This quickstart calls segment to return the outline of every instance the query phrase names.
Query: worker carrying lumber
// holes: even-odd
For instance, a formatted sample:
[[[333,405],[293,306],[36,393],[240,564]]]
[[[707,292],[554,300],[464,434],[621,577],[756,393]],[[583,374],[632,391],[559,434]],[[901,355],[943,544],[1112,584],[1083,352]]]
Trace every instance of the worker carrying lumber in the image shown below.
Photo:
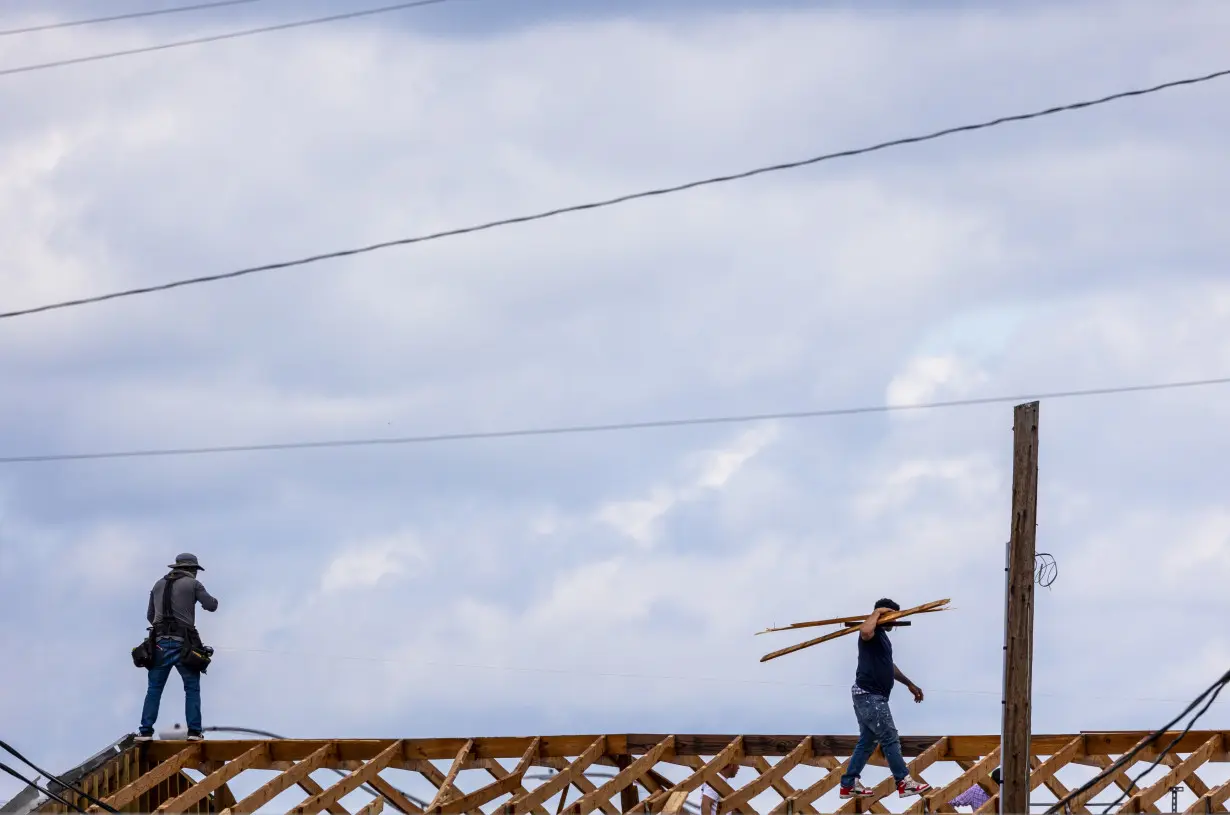
[[[889,706],[889,698],[895,681],[899,681],[910,690],[916,703],[923,702],[923,691],[902,673],[893,661],[891,643],[886,632],[894,623],[879,623],[880,617],[887,612],[900,610],[899,605],[888,597],[876,601],[873,611],[859,626],[858,659],[855,683],[852,688],[853,705],[860,732],[859,738],[840,783],[840,797],[844,799],[872,795],[873,791],[862,785],[859,777],[878,742],[896,782],[899,796],[905,798],[929,791],[931,786],[910,777],[902,754],[898,735]]]
[[[700,815],[717,815],[721,796],[707,780],[701,787],[701,802]],[[732,763],[721,769],[720,774],[727,778],[734,778],[740,766],[736,763]]]
[[[162,694],[173,666],[182,677],[185,693],[185,710],[189,742],[203,739],[200,685],[201,674],[207,669],[212,650],[202,644],[195,625],[195,607],[198,602],[207,612],[215,612],[219,601],[210,594],[196,577],[202,569],[195,554],[181,553],[170,567],[171,571],[155,583],[150,593],[146,616],[150,624],[148,641],[134,650],[134,664],[148,669],[148,685],[137,740],[142,741],[152,740]]]

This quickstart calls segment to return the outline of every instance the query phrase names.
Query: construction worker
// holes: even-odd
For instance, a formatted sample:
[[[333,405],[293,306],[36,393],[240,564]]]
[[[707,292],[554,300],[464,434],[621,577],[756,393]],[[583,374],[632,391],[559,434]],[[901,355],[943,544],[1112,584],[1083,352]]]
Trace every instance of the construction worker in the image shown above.
[[[219,603],[196,578],[203,569],[194,554],[184,552],[178,556],[169,573],[155,583],[150,593],[146,617],[152,626],[155,645],[152,664],[148,669],[148,688],[144,703],[138,741],[152,740],[162,694],[173,666],[180,673],[185,689],[185,710],[189,742],[203,739],[200,687],[201,671],[181,663],[190,647],[201,645],[195,625],[195,607],[198,602],[207,612],[215,612]]]
[[[930,790],[930,786],[910,777],[902,754],[898,735],[889,706],[889,698],[895,681],[899,681],[910,690],[916,703],[923,702],[923,691],[902,673],[893,662],[891,643],[886,632],[894,623],[879,623],[880,618],[890,611],[900,611],[899,605],[890,599],[882,598],[876,602],[873,611],[859,627],[858,658],[855,684],[852,688],[853,705],[861,734],[840,782],[840,797],[844,799],[871,795],[872,791],[860,783],[859,776],[878,743],[890,767],[900,797],[919,795]]]
[[[722,796],[708,781],[701,786],[701,808],[700,815],[718,815],[718,807]],[[733,778],[737,773],[739,765],[733,762],[720,770],[720,774],[727,778]]]
[[[961,806],[970,806],[973,811],[980,809],[991,797],[979,784],[975,784],[963,793],[950,801],[949,805],[954,808]],[[990,774],[991,780],[997,785],[1001,785],[1002,781],[1000,768],[996,768]]]

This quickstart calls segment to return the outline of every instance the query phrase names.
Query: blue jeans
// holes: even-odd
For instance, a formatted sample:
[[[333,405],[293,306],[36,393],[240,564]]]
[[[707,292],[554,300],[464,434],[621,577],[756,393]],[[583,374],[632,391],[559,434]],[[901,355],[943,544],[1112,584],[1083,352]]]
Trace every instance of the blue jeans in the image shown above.
[[[901,750],[898,734],[893,721],[887,698],[874,694],[853,694],[854,709],[860,730],[860,737],[851,756],[849,765],[841,780],[841,785],[848,788],[852,786],[861,773],[878,743],[888,763],[894,779],[899,782],[907,777],[908,771]]]
[[[185,645],[183,641],[161,637],[157,642],[153,666],[148,669],[148,687],[143,709],[140,731],[141,735],[152,735],[157,718],[162,694],[173,666],[180,674],[184,685],[186,701],[186,724],[189,732],[202,733],[202,722],[200,688],[200,672],[186,669],[179,662]]]

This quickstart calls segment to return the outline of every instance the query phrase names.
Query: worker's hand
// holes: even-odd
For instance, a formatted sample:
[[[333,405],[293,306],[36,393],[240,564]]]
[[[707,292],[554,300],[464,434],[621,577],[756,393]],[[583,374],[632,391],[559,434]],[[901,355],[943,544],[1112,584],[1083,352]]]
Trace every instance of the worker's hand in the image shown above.
[[[913,695],[914,699],[916,703],[921,703],[924,699],[924,694],[921,688],[912,685],[909,689]]]

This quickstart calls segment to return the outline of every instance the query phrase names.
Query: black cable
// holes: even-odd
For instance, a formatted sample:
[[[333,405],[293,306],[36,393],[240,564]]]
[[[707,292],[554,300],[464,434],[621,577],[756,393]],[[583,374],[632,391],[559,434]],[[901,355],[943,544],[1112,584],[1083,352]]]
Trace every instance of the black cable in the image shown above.
[[[0,313],[2,319],[151,293],[187,286],[237,278],[243,276],[362,254],[393,247],[410,245],[541,220],[565,214],[604,208],[636,200],[671,194],[701,187],[745,179],[764,174],[800,168],[826,161],[866,154],[894,147],[925,142],[960,133],[969,132],[1095,106],[1131,97],[1137,97],[1177,87],[1198,84],[1230,75],[1230,68],[1202,76],[1172,81],[1146,88],[1117,93],[1096,99],[1066,104],[1028,113],[1001,117],[980,123],[953,127],[923,135],[896,139],[860,148],[825,154],[801,160],[756,168],[751,170],[634,193],[588,203],[562,207],[533,214],[509,218],[417,236],[391,240],[361,247],[314,255],[308,257],[153,285]],[[33,68],[0,71],[0,75]],[[444,0],[423,0],[423,2],[444,2]]]
[[[1164,390],[1230,383],[1230,377],[1213,379],[1033,394],[990,397],[903,405],[883,405],[848,408],[658,420],[591,425],[579,425],[494,431],[459,432],[431,435],[275,443],[185,448],[143,449],[90,453],[47,454],[0,457],[0,465],[7,464],[177,456],[245,452],[255,452],[415,444],[546,436],[726,424],[735,424],[773,420],[789,420],[955,407]]]
[[[116,809],[92,796],[87,792],[73,784],[68,783],[36,765],[10,745],[0,739],[0,748],[6,751],[38,773],[47,778],[56,782],[66,789],[70,789],[85,798],[91,803],[113,813],[118,812]]]
[[[1062,810],[1066,804],[1104,779],[1116,773],[1133,759],[1136,754],[1155,742],[1178,722],[1199,706],[1211,693],[1214,700],[1222,688],[1230,682],[1230,671],[1228,671],[1195,699],[1179,714],[1102,771],[1055,803],[1046,811],[1045,815],[1055,815]],[[1174,739],[1158,757],[1159,761],[1191,728],[1212,703],[1212,698],[1192,719],[1180,735]],[[1129,789],[1134,788],[1134,783]]]
[[[416,0],[391,5],[284,23],[171,42],[148,46],[9,68],[0,69],[0,76],[13,75],[140,54],[149,53],[187,46],[235,39],[260,34],[392,12],[407,9],[450,2],[452,0]]]
[[[29,786],[52,798],[62,805],[79,813],[84,813],[85,811],[75,804],[68,801],[53,792],[49,789],[39,786],[35,781],[28,779],[6,764],[0,762],[0,770],[23,782]]]
[[[1215,689],[1204,704],[1177,736],[1159,752],[1153,763],[1143,771],[1133,778],[1127,789],[1121,791],[1120,796],[1112,803],[1106,806],[1103,815],[1109,813],[1112,807],[1118,806],[1130,789],[1135,789],[1140,781],[1149,773],[1158,766],[1164,758],[1176,745],[1180,740],[1190,732],[1196,721],[1200,719],[1211,706],[1227,683],[1230,683],[1230,670],[1214,685]]]
[[[1057,578],[1058,572],[1058,568],[1057,563],[1052,555],[1048,553],[1042,552],[1035,555],[1035,582],[1040,586],[1044,588],[1049,588]]]
[[[110,16],[74,20],[0,31],[0,37],[23,34],[102,23],[121,21],[217,8],[264,1],[262,0],[216,0],[216,1],[183,6],[134,12]]]

